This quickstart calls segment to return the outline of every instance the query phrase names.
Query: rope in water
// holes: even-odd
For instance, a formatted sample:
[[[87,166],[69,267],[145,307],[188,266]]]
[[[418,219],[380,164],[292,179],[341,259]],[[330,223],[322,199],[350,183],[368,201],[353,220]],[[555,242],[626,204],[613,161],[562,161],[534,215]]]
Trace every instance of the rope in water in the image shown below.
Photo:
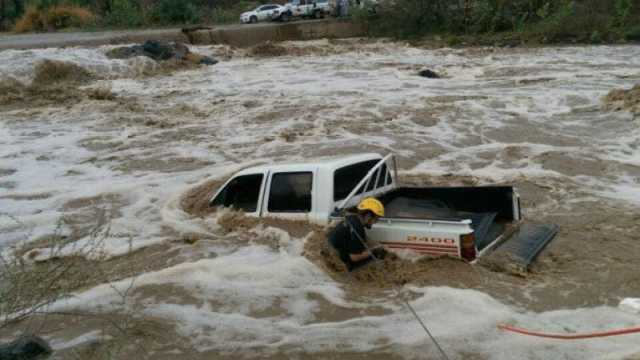
[[[596,338],[615,336],[636,333],[640,333],[640,327],[627,328],[623,329],[618,329],[600,332],[577,334],[551,334],[523,329],[504,324],[498,324],[497,327],[502,330],[521,334],[531,336],[563,340],[574,340]]]
[[[403,298],[402,301],[407,308],[409,309],[413,316],[419,323],[432,342],[434,343],[439,352],[442,359],[449,360],[449,358],[435,337],[434,337],[424,321],[420,317],[415,310],[406,299]],[[383,259],[378,258],[373,252],[364,239],[363,240],[346,218],[343,221],[348,225],[352,234],[354,234],[366,249],[369,254],[374,260],[375,263],[379,263]],[[395,285],[395,289],[396,293],[401,294],[402,290],[399,286]],[[389,282],[385,273],[383,271],[383,276],[385,277],[385,281],[393,284],[393,282]]]

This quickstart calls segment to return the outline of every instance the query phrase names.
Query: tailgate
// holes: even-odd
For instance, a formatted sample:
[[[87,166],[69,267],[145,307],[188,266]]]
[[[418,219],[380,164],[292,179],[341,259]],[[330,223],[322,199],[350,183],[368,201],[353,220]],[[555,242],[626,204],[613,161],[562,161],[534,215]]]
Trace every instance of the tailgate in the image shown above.
[[[493,252],[482,257],[480,262],[500,270],[505,270],[521,274],[526,273],[530,264],[543,249],[555,236],[558,232],[559,228],[556,224],[538,224],[525,221],[518,226],[505,240],[498,244]]]

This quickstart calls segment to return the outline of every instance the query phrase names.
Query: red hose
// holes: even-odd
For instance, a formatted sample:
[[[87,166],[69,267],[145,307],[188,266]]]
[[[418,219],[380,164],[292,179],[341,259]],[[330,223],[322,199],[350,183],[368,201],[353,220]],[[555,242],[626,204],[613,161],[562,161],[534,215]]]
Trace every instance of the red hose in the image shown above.
[[[502,330],[526,335],[538,337],[567,340],[573,340],[606,337],[628,334],[635,333],[640,333],[640,327],[627,328],[594,333],[578,334],[551,334],[536,332],[514,327],[504,324],[498,324],[497,327]]]

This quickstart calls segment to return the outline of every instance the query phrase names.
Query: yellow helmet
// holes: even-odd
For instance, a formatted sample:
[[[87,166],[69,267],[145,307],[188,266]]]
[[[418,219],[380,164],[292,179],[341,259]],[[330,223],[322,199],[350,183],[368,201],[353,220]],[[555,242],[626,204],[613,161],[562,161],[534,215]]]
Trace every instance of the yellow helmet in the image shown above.
[[[375,198],[371,197],[363,200],[360,203],[357,207],[358,210],[364,211],[368,210],[372,212],[376,215],[380,217],[384,217],[385,212],[384,211],[384,207],[382,203],[378,200]]]

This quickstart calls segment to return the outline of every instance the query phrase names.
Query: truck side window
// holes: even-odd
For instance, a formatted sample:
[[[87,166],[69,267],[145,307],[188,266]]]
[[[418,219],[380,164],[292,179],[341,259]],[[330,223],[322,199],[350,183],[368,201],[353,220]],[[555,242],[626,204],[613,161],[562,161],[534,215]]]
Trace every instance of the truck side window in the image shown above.
[[[386,186],[387,177],[388,175],[388,171],[386,163],[382,165],[380,169],[380,175],[378,178],[378,180],[376,188],[380,188]]]
[[[232,207],[237,210],[242,210],[249,213],[256,211],[263,178],[263,174],[256,174],[252,175],[246,175],[237,177],[232,180],[227,185],[218,195],[214,200],[212,204],[214,206]]]
[[[335,171],[334,176],[334,201],[345,199],[355,187],[367,174],[369,170],[377,164],[380,160],[370,160],[341,168]],[[361,188],[358,193],[362,193],[363,189]],[[372,181],[375,181],[375,177]]]
[[[268,212],[310,212],[312,205],[312,196],[313,174],[310,172],[298,172],[296,173],[282,173],[274,174],[272,178],[268,206]]]

